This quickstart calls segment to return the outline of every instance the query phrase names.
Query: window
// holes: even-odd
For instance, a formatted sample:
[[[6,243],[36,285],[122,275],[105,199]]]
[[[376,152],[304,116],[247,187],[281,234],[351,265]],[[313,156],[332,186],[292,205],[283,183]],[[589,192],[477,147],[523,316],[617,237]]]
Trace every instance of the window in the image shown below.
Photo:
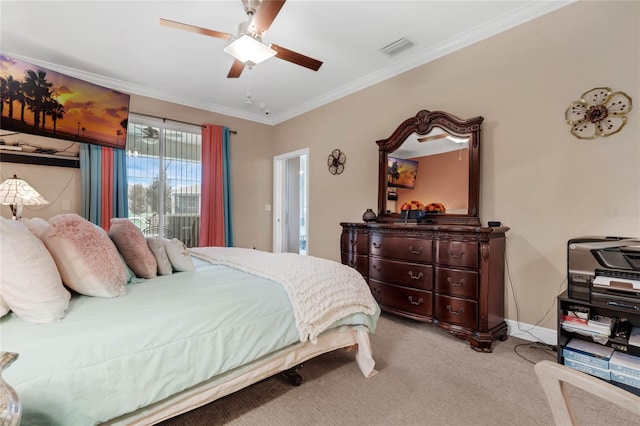
[[[195,194],[175,194],[175,207],[176,213],[191,214],[199,212],[200,208],[200,194],[199,193]]]
[[[188,247],[197,246],[200,220],[202,162],[201,158],[201,133],[199,127],[165,122],[131,114],[129,118],[126,149],[129,207],[129,218],[148,236],[162,236],[168,238],[177,238],[184,242]]]

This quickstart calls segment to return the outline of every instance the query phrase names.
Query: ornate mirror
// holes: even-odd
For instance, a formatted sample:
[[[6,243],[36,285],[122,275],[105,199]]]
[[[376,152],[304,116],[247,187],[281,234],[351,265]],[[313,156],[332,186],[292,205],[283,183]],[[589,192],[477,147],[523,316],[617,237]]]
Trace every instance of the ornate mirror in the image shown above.
[[[408,221],[430,224],[443,224],[480,225],[479,212],[479,159],[482,116],[464,120],[445,112],[421,110],[417,114],[401,123],[389,138],[377,141],[379,148],[378,219],[385,222]],[[402,210],[403,205],[421,208],[412,215]]]

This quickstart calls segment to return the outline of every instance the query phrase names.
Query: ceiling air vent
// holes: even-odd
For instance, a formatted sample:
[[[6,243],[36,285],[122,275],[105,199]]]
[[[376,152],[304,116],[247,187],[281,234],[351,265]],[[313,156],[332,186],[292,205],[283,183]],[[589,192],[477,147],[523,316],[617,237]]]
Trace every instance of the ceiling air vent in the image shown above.
[[[381,52],[389,56],[393,56],[413,46],[413,43],[407,39],[403,37],[387,45],[380,49]]]

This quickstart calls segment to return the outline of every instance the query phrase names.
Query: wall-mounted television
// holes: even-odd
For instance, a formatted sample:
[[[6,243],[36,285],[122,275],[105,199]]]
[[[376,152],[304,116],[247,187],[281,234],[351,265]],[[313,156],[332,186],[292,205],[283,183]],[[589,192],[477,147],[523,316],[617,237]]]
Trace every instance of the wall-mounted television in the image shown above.
[[[129,111],[130,96],[126,94],[50,70],[0,53],[0,74],[2,78],[2,95],[3,103],[0,128],[4,131],[10,131],[124,149],[126,144],[127,126]]]
[[[387,186],[392,187],[410,189],[414,189],[416,181],[418,166],[419,162],[414,160],[398,158],[388,156],[387,179]]]

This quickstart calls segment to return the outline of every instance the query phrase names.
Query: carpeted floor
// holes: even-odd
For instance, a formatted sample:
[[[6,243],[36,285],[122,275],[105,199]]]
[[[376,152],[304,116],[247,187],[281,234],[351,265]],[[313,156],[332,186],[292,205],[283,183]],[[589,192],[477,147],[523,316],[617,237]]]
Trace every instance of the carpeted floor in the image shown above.
[[[350,352],[339,350],[308,361],[300,371],[305,379],[301,387],[294,387],[278,377],[266,380],[200,408],[165,422],[163,426],[204,425],[489,425],[553,425],[553,420],[544,395],[533,370],[533,363],[545,359],[555,360],[555,354],[542,346],[511,337],[505,342],[495,342],[492,354],[474,352],[465,340],[456,339],[436,326],[383,314],[376,331],[371,337],[374,357],[379,374],[367,380],[362,376]],[[640,425],[640,420],[625,411],[607,406],[584,392],[574,389],[575,403],[581,425]]]

